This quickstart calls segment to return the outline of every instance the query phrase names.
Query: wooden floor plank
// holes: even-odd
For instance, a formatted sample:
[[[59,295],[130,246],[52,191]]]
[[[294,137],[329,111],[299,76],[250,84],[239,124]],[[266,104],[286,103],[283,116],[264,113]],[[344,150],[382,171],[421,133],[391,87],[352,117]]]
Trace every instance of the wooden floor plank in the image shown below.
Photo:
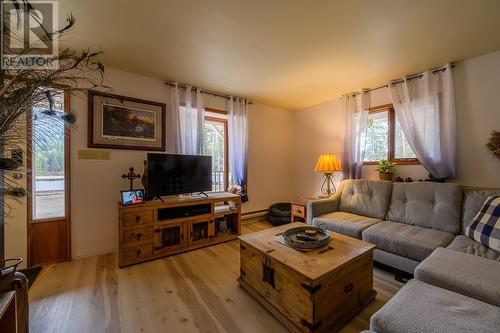
[[[29,293],[30,301],[30,332],[102,332],[106,333],[123,332],[240,333],[261,332],[284,333],[289,331],[244,290],[239,287],[236,280],[239,275],[239,241],[233,241],[121,269],[118,268],[116,254],[107,254],[44,267]],[[374,273],[374,287],[378,294],[376,300],[371,303],[350,322],[341,329],[343,333],[357,332],[368,328],[370,316],[376,311],[401,288],[402,284],[394,280],[391,274],[376,267]],[[272,227],[268,222],[253,222],[242,224],[243,234]]]

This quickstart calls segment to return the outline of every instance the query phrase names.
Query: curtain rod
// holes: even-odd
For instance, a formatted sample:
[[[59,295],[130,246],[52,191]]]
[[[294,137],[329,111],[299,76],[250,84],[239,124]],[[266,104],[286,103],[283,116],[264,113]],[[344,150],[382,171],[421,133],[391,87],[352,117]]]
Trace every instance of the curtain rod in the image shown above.
[[[398,84],[404,82],[404,79],[400,79],[398,80],[390,81],[390,82],[380,86],[378,86],[371,88],[365,90],[365,92],[371,92],[380,89],[384,88],[388,88],[390,84]],[[421,74],[416,74],[407,76],[407,81],[411,81],[411,80],[423,77],[423,73],[419,73]],[[432,73],[435,74],[439,72],[444,72],[448,68],[444,67],[443,67],[436,69],[432,70]],[[361,94],[361,92],[358,92],[351,94],[351,96],[355,96]],[[455,68],[455,64],[451,64],[451,68]]]
[[[201,93],[208,94],[213,96],[220,97],[228,99],[232,98],[231,97],[230,95],[226,95],[219,93],[203,89],[200,89]],[[175,82],[165,81],[165,84],[168,85],[173,86],[177,85],[177,86],[185,89],[186,87],[187,89],[187,85],[183,84],[180,84]],[[247,103],[249,104],[253,104],[253,101],[247,99]],[[191,89],[196,91],[196,87],[192,87]],[[233,98],[235,98],[234,95]]]

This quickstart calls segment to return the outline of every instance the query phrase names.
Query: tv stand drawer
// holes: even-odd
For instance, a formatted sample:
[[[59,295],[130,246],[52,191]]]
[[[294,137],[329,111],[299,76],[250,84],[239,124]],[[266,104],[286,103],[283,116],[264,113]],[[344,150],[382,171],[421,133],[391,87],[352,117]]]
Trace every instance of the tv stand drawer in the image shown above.
[[[149,225],[153,223],[153,212],[152,210],[150,211],[140,211],[127,213],[123,213],[122,215],[122,219],[123,227],[126,228],[137,227],[142,226]]]
[[[143,258],[148,258],[152,256],[153,254],[153,244],[152,243],[148,244],[147,244],[129,247],[125,247],[123,250],[123,261],[125,262],[129,261],[130,262],[136,261]]]
[[[123,235],[123,242],[125,246],[129,246],[145,244],[153,242],[153,226],[148,226],[144,227],[137,228],[124,230]]]

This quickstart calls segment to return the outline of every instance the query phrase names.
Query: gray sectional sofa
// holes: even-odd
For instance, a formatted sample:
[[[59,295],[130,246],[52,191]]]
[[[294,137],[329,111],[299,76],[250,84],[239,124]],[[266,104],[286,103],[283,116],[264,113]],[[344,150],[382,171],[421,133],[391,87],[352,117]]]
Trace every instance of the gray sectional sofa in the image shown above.
[[[412,274],[419,263],[426,258],[437,248],[444,247],[500,261],[500,254],[472,240],[463,233],[469,222],[479,210],[487,196],[500,195],[500,190],[465,190],[461,185],[425,182],[407,183],[394,183],[386,181],[362,180],[344,180],[333,197],[310,202],[308,206],[308,223],[317,226],[376,244],[377,248],[374,252],[374,260],[399,270]]]
[[[383,181],[357,180],[346,180],[341,185],[338,192],[331,198],[310,202],[308,208],[308,223],[353,237],[359,238],[377,245],[373,260],[414,275],[414,279],[409,281],[389,302],[370,318],[370,332],[387,333],[422,332],[500,332],[500,253],[486,247],[464,235],[464,230],[489,196],[500,195],[500,190],[479,190],[465,189],[458,184],[418,183],[394,183]]]

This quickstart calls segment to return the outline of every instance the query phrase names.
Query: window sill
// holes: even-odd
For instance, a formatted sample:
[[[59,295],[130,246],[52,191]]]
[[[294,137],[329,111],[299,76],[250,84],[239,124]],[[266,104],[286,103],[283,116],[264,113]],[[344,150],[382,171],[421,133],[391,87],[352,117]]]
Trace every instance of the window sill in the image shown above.
[[[416,160],[391,160],[390,162],[394,163],[396,165],[421,165],[420,161]],[[378,161],[365,161],[367,162],[363,162],[363,165],[378,165]]]

